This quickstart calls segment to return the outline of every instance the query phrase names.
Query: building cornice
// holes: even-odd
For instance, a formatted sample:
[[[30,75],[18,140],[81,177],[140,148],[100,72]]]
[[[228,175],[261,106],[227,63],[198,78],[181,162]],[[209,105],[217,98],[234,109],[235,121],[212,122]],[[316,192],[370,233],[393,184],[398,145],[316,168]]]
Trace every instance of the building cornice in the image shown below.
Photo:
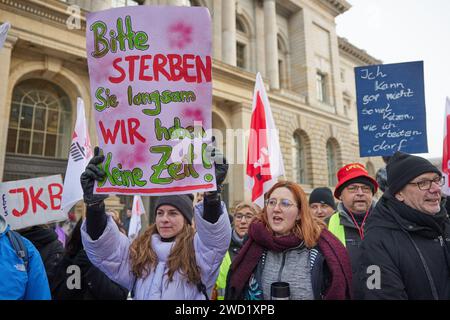
[[[0,0],[0,10],[15,12],[19,15],[36,20],[43,20],[55,26],[69,30],[66,23],[71,15],[70,11],[68,10],[69,4],[59,1],[54,0],[50,1],[34,0]],[[81,29],[74,29],[70,31],[85,33],[86,28],[85,11],[80,8],[80,23]]]
[[[351,8],[351,6],[347,1],[343,0],[321,0],[319,1],[332,11],[334,16],[337,16],[343,13]]]
[[[382,63],[382,61],[375,58],[370,55],[364,50],[358,48],[349,42],[346,38],[338,37],[338,43],[340,52],[349,56],[355,59],[359,60],[360,64],[365,65],[383,64]]]

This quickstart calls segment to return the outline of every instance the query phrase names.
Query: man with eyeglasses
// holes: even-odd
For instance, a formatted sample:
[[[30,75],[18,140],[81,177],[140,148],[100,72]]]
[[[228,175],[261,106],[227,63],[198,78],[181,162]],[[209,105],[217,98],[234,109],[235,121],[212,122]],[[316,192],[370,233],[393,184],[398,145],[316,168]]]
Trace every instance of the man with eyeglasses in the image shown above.
[[[371,212],[374,207],[373,195],[377,192],[378,186],[376,180],[370,177],[364,165],[359,163],[350,163],[341,168],[337,173],[338,182],[335,188],[334,195],[339,201],[336,212],[324,221],[328,224],[329,231],[335,235],[343,244],[346,248],[350,257],[353,275],[352,279],[353,297],[356,299],[362,299],[362,284],[358,277],[358,271],[360,267],[361,242],[364,237],[364,229],[365,223]]]
[[[400,152],[396,152],[387,164],[387,189],[377,204],[367,225],[366,236],[362,244],[362,267],[360,276],[365,284],[364,291],[364,299],[425,299],[429,300],[450,299],[450,254],[449,250],[450,224],[446,210],[441,200],[441,188],[445,182],[441,172],[426,159]]]

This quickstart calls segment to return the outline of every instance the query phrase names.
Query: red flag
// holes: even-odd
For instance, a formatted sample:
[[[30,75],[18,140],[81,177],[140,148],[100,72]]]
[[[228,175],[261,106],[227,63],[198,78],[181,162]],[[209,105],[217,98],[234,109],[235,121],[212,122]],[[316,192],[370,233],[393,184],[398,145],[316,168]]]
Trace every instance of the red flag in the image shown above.
[[[258,72],[256,79],[253,102],[248,149],[246,173],[248,182],[248,186],[252,191],[252,200],[262,208],[264,204],[264,193],[268,191],[276,182],[278,177],[284,175],[284,168],[278,138],[278,132],[275,126],[266,92],[260,75]]]

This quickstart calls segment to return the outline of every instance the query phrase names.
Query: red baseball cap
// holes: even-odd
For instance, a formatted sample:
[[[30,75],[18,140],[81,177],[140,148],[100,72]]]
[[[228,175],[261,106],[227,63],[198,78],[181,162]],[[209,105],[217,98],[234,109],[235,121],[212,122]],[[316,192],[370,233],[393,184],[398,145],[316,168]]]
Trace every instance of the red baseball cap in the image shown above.
[[[350,163],[341,168],[337,173],[338,182],[335,188],[334,195],[338,200],[341,192],[340,187],[347,182],[353,179],[362,177],[368,180],[374,187],[374,193],[376,193],[378,189],[378,184],[375,179],[371,178],[363,164],[359,163]]]

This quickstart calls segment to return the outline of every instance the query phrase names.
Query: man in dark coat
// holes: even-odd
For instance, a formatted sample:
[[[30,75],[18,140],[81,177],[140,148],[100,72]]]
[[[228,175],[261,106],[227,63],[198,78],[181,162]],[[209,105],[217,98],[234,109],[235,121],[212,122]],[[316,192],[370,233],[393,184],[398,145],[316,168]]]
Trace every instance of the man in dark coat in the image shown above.
[[[51,289],[55,281],[55,276],[56,270],[60,262],[62,261],[64,253],[64,248],[62,244],[58,239],[57,233],[50,227],[46,225],[40,225],[20,230],[19,231],[20,234],[32,242],[39,252],[45,267],[46,272],[49,284]]]
[[[365,225],[367,220],[370,219],[371,213],[375,205],[374,204],[373,196],[377,192],[378,186],[377,182],[370,176],[363,164],[357,163],[351,163],[342,167],[337,173],[338,182],[335,188],[334,194],[335,198],[340,200],[335,213],[325,220],[328,226],[328,230],[338,238],[346,248],[351,259],[352,269],[353,295],[354,299],[362,299],[362,288],[363,284],[359,281],[358,274],[360,268],[361,242],[365,235]]]
[[[445,183],[441,172],[426,159],[400,152],[396,152],[387,164],[387,189],[382,197],[378,202],[367,224],[366,235],[362,243],[362,249],[360,279],[365,283],[364,290],[364,299],[450,299],[450,265],[449,261],[450,233],[450,224],[446,210],[441,201],[441,186]]]

